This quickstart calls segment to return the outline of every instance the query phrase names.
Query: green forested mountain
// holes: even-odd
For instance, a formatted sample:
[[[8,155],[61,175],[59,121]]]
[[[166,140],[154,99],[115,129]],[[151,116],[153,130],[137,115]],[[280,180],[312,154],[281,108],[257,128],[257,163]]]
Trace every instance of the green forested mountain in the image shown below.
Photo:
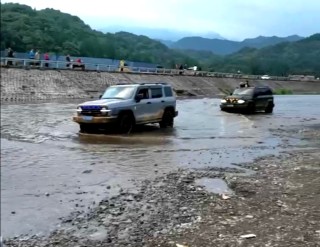
[[[234,41],[222,39],[211,39],[199,37],[186,37],[175,42],[168,46],[172,48],[187,50],[185,49],[204,51],[210,51],[214,53],[214,54],[225,55],[231,54],[237,52],[243,48],[247,47],[256,48],[262,48],[268,46],[273,45],[284,42],[290,42],[297,41],[303,39],[302,37],[295,35],[285,37],[279,37],[275,36],[269,37],[260,36],[255,38],[250,39],[246,39],[242,41]]]
[[[320,76],[320,34],[316,34],[302,40],[294,42],[286,42],[272,46],[269,46],[261,49],[249,48],[245,48],[236,53],[223,57],[213,57],[206,62],[207,66],[217,71],[226,72],[236,72],[239,70],[244,73],[255,74],[268,74],[272,75],[285,76],[289,74],[306,74]]]
[[[316,34],[310,37],[294,42],[285,42],[275,45],[262,48],[243,48],[237,52],[226,56],[216,55],[209,51],[178,50],[170,49],[158,41],[149,38],[145,36],[140,36],[125,32],[119,32],[115,34],[108,33],[106,34],[92,29],[79,18],[53,9],[46,9],[37,11],[28,6],[10,3],[1,4],[1,50],[10,47],[19,52],[28,52],[31,48],[38,49],[44,52],[58,53],[62,55],[81,56],[121,59],[153,63],[172,68],[176,64],[198,65],[204,70],[233,73],[240,70],[242,73],[255,74],[285,75],[292,74],[307,74],[320,76],[320,34]]]
[[[9,3],[5,4],[1,4],[1,50],[11,46],[15,51],[24,52],[28,51],[32,48],[39,49],[43,52],[52,52],[62,54],[69,54],[73,56],[85,56],[120,59],[156,63],[165,66],[172,66],[177,63],[196,64],[195,60],[188,57],[178,51],[171,50],[161,43],[144,36],[139,36],[124,32],[120,32],[115,34],[105,34],[101,32],[93,30],[80,19],[78,17],[63,13],[59,11],[51,9],[46,9],[37,11],[28,6],[18,4]]]

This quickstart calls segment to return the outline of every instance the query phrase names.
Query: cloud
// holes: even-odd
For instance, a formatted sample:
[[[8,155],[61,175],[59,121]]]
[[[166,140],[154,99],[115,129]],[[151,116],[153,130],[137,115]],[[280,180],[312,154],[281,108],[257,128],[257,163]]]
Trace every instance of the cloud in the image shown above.
[[[241,38],[254,37],[260,35],[272,36],[271,35],[285,36],[293,34],[297,34],[307,36],[320,31],[320,26],[314,23],[320,23],[320,1],[316,0],[303,1],[299,0],[213,0],[133,0],[112,1],[92,0],[88,1],[44,0],[21,0],[16,2],[25,4],[37,9],[50,8],[58,9],[63,12],[78,16],[92,27],[97,29],[115,25],[147,27],[152,28],[166,28],[172,30],[177,30],[193,32],[197,33],[202,32],[216,32],[226,37]]]

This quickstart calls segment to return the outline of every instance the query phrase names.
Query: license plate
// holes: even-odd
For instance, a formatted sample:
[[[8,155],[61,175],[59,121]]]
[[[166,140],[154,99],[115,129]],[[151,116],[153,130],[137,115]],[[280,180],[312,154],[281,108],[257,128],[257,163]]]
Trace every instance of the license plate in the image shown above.
[[[226,106],[228,107],[234,107],[234,105],[230,104],[228,105]]]
[[[83,118],[82,116],[83,120],[88,121],[90,121],[94,118],[91,116],[83,116]]]

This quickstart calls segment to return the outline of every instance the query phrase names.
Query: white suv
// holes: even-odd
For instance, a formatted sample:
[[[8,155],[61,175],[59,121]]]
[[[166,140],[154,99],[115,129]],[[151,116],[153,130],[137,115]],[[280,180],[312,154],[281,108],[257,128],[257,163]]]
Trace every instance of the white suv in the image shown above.
[[[79,123],[81,132],[90,133],[99,129],[105,129],[109,127],[115,127],[120,133],[130,133],[135,125],[154,123],[159,123],[161,128],[173,127],[174,119],[178,114],[176,110],[176,98],[171,86],[165,83],[141,83],[139,84],[119,84],[108,87],[99,100],[85,102],[77,106],[77,115],[73,117],[73,121]]]

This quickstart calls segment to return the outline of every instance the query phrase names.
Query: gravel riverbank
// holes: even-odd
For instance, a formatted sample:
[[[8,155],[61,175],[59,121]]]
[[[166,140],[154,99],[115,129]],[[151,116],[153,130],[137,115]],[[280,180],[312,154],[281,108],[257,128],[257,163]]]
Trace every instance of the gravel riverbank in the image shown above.
[[[123,191],[117,196],[102,201],[97,205],[91,205],[89,211],[78,211],[66,218],[62,219],[61,227],[47,236],[22,236],[4,240],[5,246],[178,246],[282,246],[320,246],[320,126],[315,126],[299,132],[299,138],[308,142],[308,145],[295,147],[288,143],[289,150],[278,156],[269,156],[260,158],[251,163],[238,164],[239,169],[228,168],[186,169],[181,169],[151,181],[138,182],[135,190]],[[208,184],[212,181],[222,181],[228,185],[229,189],[223,189],[217,194],[201,184],[204,178]],[[290,136],[290,133],[297,133],[296,129],[290,130],[278,130],[273,134],[283,137]]]

